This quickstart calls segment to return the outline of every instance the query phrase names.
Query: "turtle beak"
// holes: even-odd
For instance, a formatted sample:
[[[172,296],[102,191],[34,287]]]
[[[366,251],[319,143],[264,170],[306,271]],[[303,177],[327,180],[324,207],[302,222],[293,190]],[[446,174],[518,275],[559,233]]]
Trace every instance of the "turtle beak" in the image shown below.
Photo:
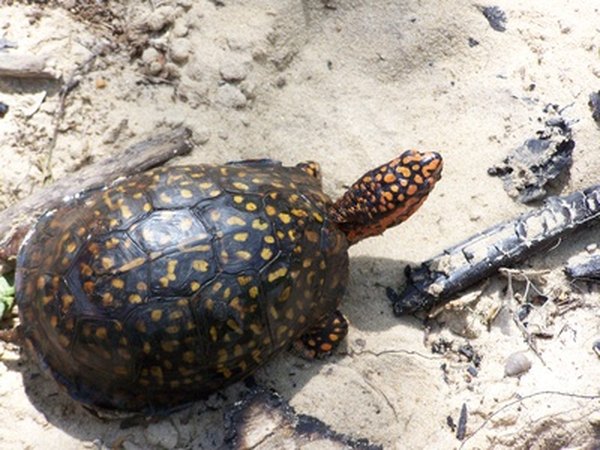
[[[409,150],[389,162],[366,173],[334,204],[332,216],[352,244],[370,236],[378,235],[387,229],[403,222],[419,208],[440,178],[443,165],[442,157],[437,152],[421,152]]]

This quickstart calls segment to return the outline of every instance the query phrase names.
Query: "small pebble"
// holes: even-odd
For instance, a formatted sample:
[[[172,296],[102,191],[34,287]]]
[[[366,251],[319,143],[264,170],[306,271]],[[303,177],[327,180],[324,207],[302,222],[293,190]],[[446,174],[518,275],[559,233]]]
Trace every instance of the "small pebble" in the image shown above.
[[[95,85],[97,89],[104,89],[107,85],[108,84],[106,80],[103,78],[97,78],[95,81]]]
[[[505,368],[505,376],[519,376],[526,372],[530,370],[532,366],[531,362],[524,352],[516,352],[509,356],[506,361]]]
[[[207,143],[210,139],[211,134],[209,130],[205,129],[200,129],[194,133],[194,142],[198,144],[199,145],[203,145]]]
[[[189,40],[184,38],[179,38],[172,40],[170,48],[170,56],[173,62],[180,64],[185,63],[189,58],[191,51],[191,45]]]
[[[600,339],[599,339],[595,341],[592,346],[593,350],[594,350],[598,357],[600,357]]]
[[[238,87],[230,84],[224,84],[218,88],[216,98],[216,102],[224,106],[237,109],[240,109],[246,106],[247,102],[247,98]]]
[[[589,253],[593,253],[598,249],[598,245],[595,243],[593,243],[586,246],[586,251]]]
[[[148,47],[150,48],[145,49],[143,53],[141,58],[143,62],[146,66],[147,70],[150,75],[156,75],[161,72],[164,66],[164,57],[159,51],[152,47]]]
[[[9,109],[9,106],[6,104],[2,102],[0,102],[0,118],[4,118],[4,117],[7,113]]]
[[[171,449],[177,447],[178,438],[178,434],[177,430],[172,423],[167,420],[162,421],[154,424],[150,424],[145,431],[145,436],[149,444],[160,448]]]
[[[248,66],[244,63],[229,61],[220,66],[220,73],[223,80],[230,82],[238,82],[243,80],[247,77],[248,73]]]

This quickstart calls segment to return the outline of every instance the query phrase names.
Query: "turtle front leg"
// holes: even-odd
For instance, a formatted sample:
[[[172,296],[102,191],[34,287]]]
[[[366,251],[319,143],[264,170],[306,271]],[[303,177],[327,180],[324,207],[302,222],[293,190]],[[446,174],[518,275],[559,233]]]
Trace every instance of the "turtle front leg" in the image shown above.
[[[340,311],[336,311],[312,328],[293,343],[293,349],[297,354],[305,359],[310,360],[318,358],[323,358],[330,355],[346,336],[348,332],[348,321]]]

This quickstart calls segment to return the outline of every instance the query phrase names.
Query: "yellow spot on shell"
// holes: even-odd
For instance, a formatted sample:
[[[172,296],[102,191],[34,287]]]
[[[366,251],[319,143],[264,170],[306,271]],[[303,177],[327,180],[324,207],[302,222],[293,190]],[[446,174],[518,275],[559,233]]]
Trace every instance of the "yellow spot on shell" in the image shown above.
[[[259,325],[255,323],[251,323],[253,324],[250,324],[250,329],[253,333],[258,335],[261,334],[262,334],[262,327]]]
[[[53,328],[57,328],[56,327],[58,323],[58,317],[54,315],[50,317],[50,323]]]
[[[276,320],[279,318],[279,315],[276,309],[272,306],[269,308],[269,312],[272,318]]]
[[[218,336],[217,332],[217,328],[215,326],[211,326],[209,332],[211,336],[212,341],[215,342],[217,341]]]
[[[269,282],[273,282],[280,278],[284,277],[288,272],[288,270],[285,266],[280,268],[273,271],[268,274],[267,278]]]
[[[108,270],[114,266],[114,262],[111,258],[107,257],[103,257],[101,260],[101,263],[104,269]]]
[[[233,201],[238,204],[240,204],[244,201],[244,197],[240,195],[237,195],[233,197]]]
[[[213,186],[213,183],[209,182],[202,182],[201,184],[200,182],[198,186],[202,189],[207,189]]]
[[[188,218],[185,218],[185,219],[181,221],[181,228],[183,231],[187,231],[191,229],[193,224],[192,220]]]
[[[138,294],[131,294],[128,298],[129,303],[134,304],[138,304],[142,302],[142,297]]]
[[[259,292],[258,287],[254,286],[250,288],[248,292],[250,297],[250,298],[254,299],[258,297]]]
[[[246,210],[252,212],[257,210],[258,208],[256,204],[252,202],[248,202],[245,206]]]
[[[110,293],[104,293],[102,296],[102,302],[104,306],[108,306],[112,304],[114,299],[112,294]]]
[[[231,319],[230,318],[227,322],[228,327],[235,331],[235,332],[239,334],[243,334],[243,331],[235,321]]]
[[[265,208],[266,213],[270,216],[274,216],[277,212],[275,208],[273,206],[269,205],[268,204]]]
[[[70,344],[70,340],[65,336],[61,334],[59,335],[58,336],[59,343],[62,347],[67,348]]]
[[[151,317],[152,321],[156,322],[161,320],[163,312],[163,311],[159,309],[156,309],[151,311]]]
[[[159,197],[163,202],[168,204],[172,203],[172,199],[169,195],[164,192],[162,192],[159,196]]]
[[[273,252],[268,248],[263,248],[261,252],[261,258],[265,260],[269,260],[273,256]]]
[[[268,235],[264,237],[264,241],[269,244],[271,244],[275,243],[275,238],[273,236],[269,235]]]
[[[144,342],[143,347],[143,351],[144,353],[149,354],[151,351],[151,346],[148,342]]]
[[[223,349],[219,349],[217,353],[217,363],[220,364],[221,364],[227,361],[228,357],[227,350]]]
[[[122,289],[125,285],[124,281],[122,279],[116,278],[117,279],[113,279],[111,283],[113,287],[114,287],[118,289]]]
[[[252,282],[252,278],[251,276],[243,275],[237,277],[237,280],[240,286],[244,286],[250,282],[251,280]]]
[[[190,351],[187,351],[183,353],[182,357],[183,361],[189,364],[192,364],[195,360],[195,356],[194,352]]]
[[[262,231],[266,230],[269,226],[269,224],[261,219],[254,219],[252,223],[252,228],[258,230]]]
[[[233,237],[235,241],[241,242],[245,242],[248,238],[249,234],[247,232],[243,232],[241,233],[236,233]]]
[[[193,197],[193,192],[187,189],[182,189],[180,192],[181,197],[184,198],[188,199]]]
[[[323,223],[324,219],[323,219],[322,215],[317,212],[313,212],[313,216],[316,221],[320,223]]]
[[[200,287],[200,283],[196,282],[197,281],[192,281],[190,284],[190,289],[194,292],[196,292]]]
[[[121,215],[124,217],[122,218],[128,219],[132,217],[133,215],[128,205],[121,205],[120,209],[121,211]]]
[[[243,251],[238,251],[236,252],[236,256],[241,259],[247,261],[251,259],[252,255],[250,252],[241,250]]]
[[[69,242],[66,247],[66,251],[69,253],[73,253],[76,250],[77,246],[75,242]]]
[[[237,189],[244,190],[248,190],[249,186],[244,183],[240,182],[233,182],[232,185]]]
[[[242,226],[246,225],[246,223],[242,218],[235,216],[231,216],[233,217],[229,217],[226,222],[230,225],[235,225]]]
[[[63,311],[66,311],[74,301],[74,297],[72,295],[66,294],[61,297],[62,301],[63,309]]]
[[[161,348],[166,352],[171,352],[175,351],[179,344],[179,342],[175,340],[168,340],[170,341],[165,341],[161,342]]]
[[[287,286],[281,293],[279,296],[279,301],[286,301],[289,299],[291,292],[291,287],[289,286]]]
[[[95,333],[96,337],[97,337],[101,339],[106,339],[107,337],[107,329],[104,327],[100,327],[96,329]]]
[[[200,272],[207,272],[209,267],[209,263],[207,261],[203,260],[194,260],[192,264],[193,269]]]

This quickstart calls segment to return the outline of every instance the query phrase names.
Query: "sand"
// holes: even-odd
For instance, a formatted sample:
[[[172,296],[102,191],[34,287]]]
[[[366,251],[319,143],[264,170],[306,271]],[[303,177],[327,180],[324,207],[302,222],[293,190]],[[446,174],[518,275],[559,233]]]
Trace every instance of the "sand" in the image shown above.
[[[11,108],[0,122],[2,165],[0,169],[0,207],[8,206],[41,186],[45,177],[56,180],[104,156],[114,154],[156,132],[184,125],[194,130],[194,154],[173,163],[211,163],[268,156],[288,164],[314,159],[322,164],[325,190],[334,197],[366,170],[392,158],[405,148],[432,149],[444,154],[444,177],[426,204],[406,224],[351,248],[351,279],[342,309],[352,322],[346,345],[330,359],[309,364],[289,354],[279,356],[255,376],[259,383],[278,391],[298,412],[318,417],[337,431],[364,438],[387,449],[521,449],[598,448],[600,444],[600,360],[591,347],[600,336],[599,289],[583,284],[570,285],[561,274],[564,262],[597,241],[597,229],[588,230],[519,266],[523,269],[549,270],[545,284],[533,276],[531,281],[551,299],[534,313],[547,338],[536,340],[537,356],[511,318],[518,301],[505,295],[506,279],[497,276],[456,308],[442,312],[425,327],[420,319],[394,317],[384,291],[386,286],[400,287],[406,263],[417,263],[477,232],[529,209],[507,196],[499,179],[489,177],[486,171],[539,129],[544,107],[550,103],[568,107],[563,114],[572,120],[576,145],[569,177],[553,193],[567,193],[598,183],[600,129],[592,120],[587,96],[600,88],[600,8],[594,0],[495,2],[508,16],[504,33],[493,29],[483,15],[479,4],[461,0],[350,1],[336,0],[197,0],[109,1],[98,7],[94,1],[26,2],[0,1],[0,36],[19,45],[2,53],[47,55],[49,68],[62,75],[62,81],[0,80],[0,100]],[[241,385],[156,423],[122,430],[117,422],[100,422],[68,398],[12,345],[0,344],[0,449],[161,448],[220,448],[223,436],[222,412],[244,393]],[[504,364],[514,352],[524,352],[533,367],[519,377],[505,377]],[[466,370],[474,364],[456,351],[468,343],[481,358],[475,377]],[[457,423],[463,404],[468,410],[465,440],[459,441],[449,422]],[[74,75],[78,84],[66,98],[63,117],[58,116],[61,86]],[[443,355],[430,350],[441,338],[453,343]],[[515,292],[522,294],[526,284],[514,282]]]

